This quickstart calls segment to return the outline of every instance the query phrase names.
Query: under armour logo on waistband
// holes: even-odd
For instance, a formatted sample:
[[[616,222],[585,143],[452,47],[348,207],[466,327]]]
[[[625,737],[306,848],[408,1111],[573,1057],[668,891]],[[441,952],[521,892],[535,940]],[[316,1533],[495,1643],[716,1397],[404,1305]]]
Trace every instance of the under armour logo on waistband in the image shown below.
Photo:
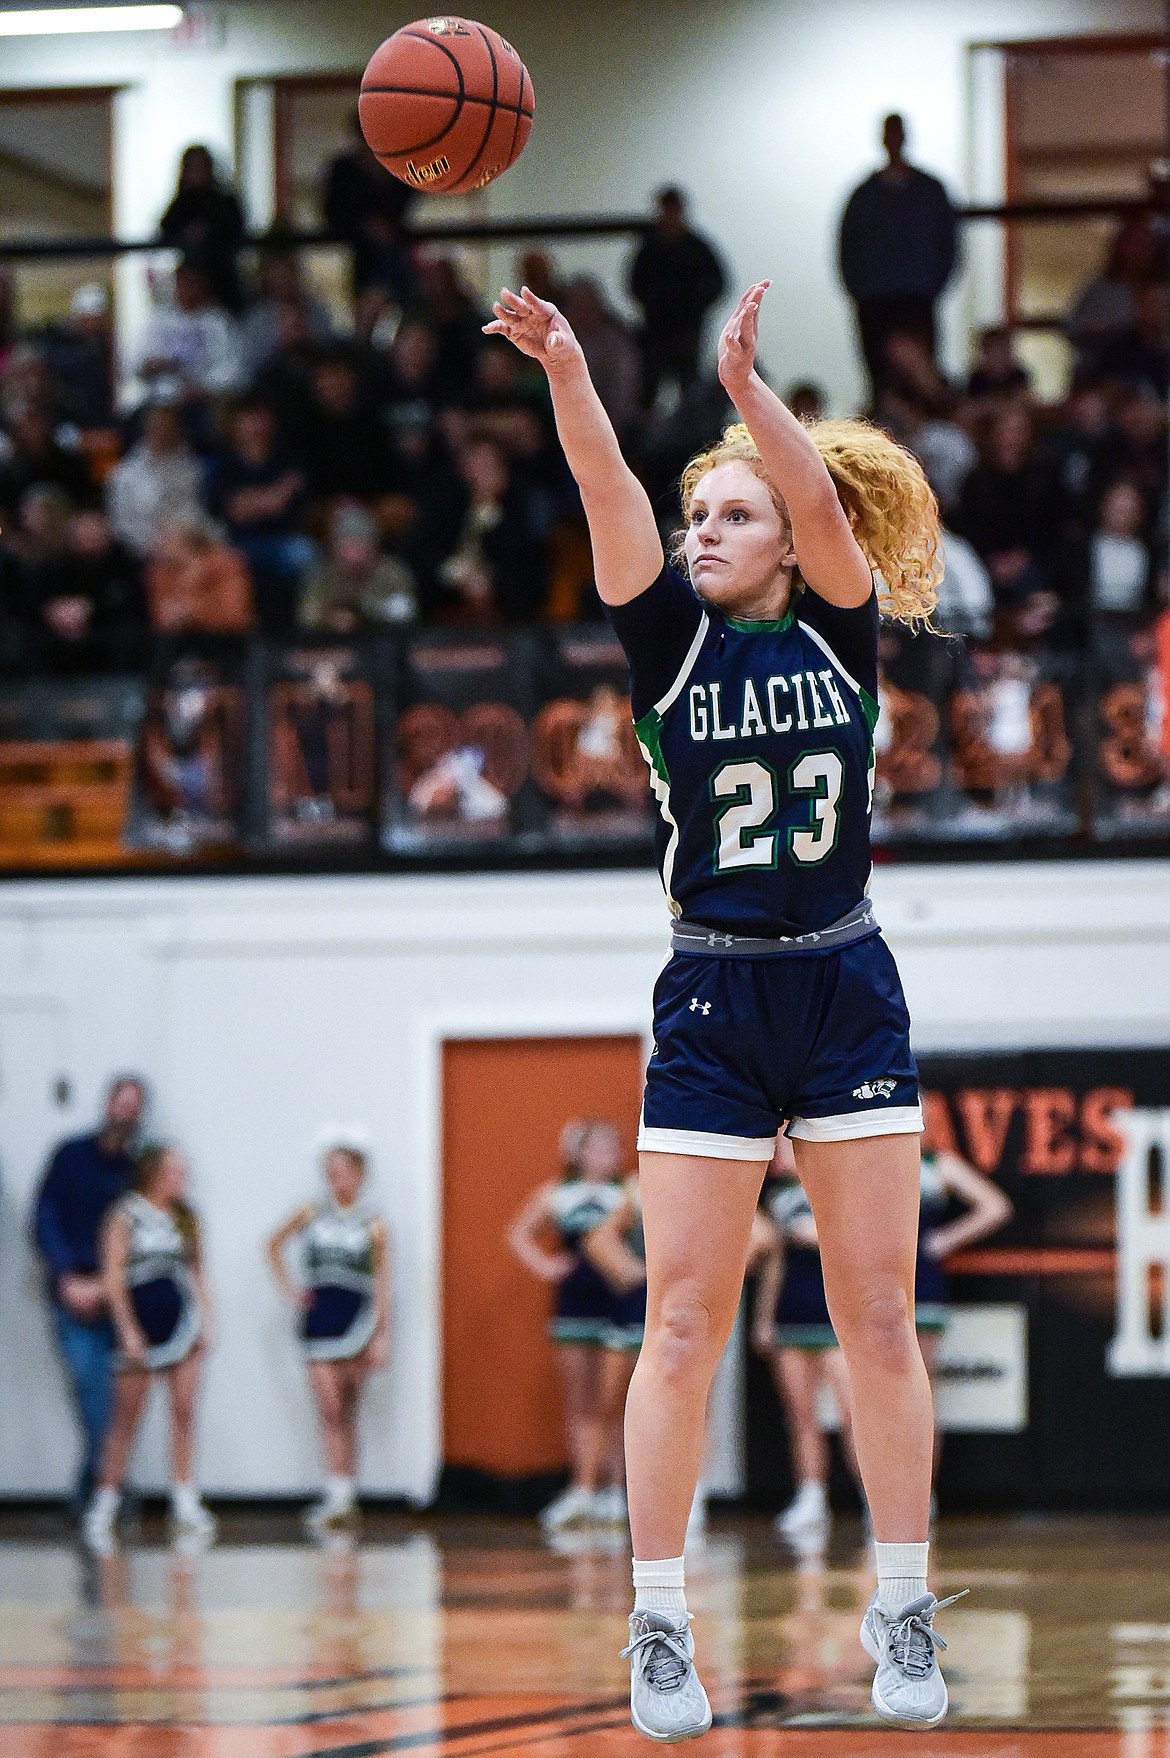
[[[729,947],[733,944],[735,936],[729,934],[709,931],[706,938],[708,946],[714,947],[721,945]]]
[[[692,1013],[698,1011],[705,1016],[710,1014],[712,1004],[708,1001],[700,1002],[698,998],[692,996],[689,1009]]]

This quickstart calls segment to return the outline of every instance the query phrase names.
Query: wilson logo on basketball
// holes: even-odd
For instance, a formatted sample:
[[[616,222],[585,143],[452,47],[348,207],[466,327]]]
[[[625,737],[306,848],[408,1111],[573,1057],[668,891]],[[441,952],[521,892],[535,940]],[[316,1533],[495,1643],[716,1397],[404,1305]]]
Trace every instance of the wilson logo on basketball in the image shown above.
[[[471,32],[460,20],[447,16],[433,18],[427,21],[426,28],[430,33],[436,36],[470,36]]]
[[[450,171],[450,161],[445,157],[440,157],[427,165],[419,167],[411,161],[407,166],[405,176],[407,180],[416,184],[423,185],[439,180]]]

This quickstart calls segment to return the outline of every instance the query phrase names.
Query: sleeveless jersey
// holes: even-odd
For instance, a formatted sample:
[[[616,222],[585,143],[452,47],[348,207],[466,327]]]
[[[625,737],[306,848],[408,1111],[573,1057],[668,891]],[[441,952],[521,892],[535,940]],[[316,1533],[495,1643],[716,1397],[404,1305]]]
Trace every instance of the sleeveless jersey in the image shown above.
[[[302,1271],[306,1284],[311,1288],[344,1288],[364,1297],[372,1296],[374,1284],[375,1252],[373,1230],[374,1215],[360,1203],[344,1209],[331,1200],[318,1206],[301,1234],[300,1244]]]
[[[168,1368],[184,1358],[195,1344],[200,1333],[200,1318],[191,1268],[193,1249],[172,1212],[159,1208],[139,1192],[130,1192],[119,1202],[118,1211],[129,1223],[125,1281],[135,1315],[146,1341],[145,1365],[152,1369]]]
[[[625,605],[609,607],[610,618],[629,659],[635,727],[659,807],[658,852],[663,884],[672,913],[713,929],[741,935],[780,937],[824,929],[856,907],[866,894],[871,864],[869,833],[873,770],[873,730],[877,717],[877,594],[856,610],[837,608],[807,589],[799,592],[783,620],[755,623],[725,616],[700,598],[669,565],[649,589]]]
[[[575,1178],[555,1186],[551,1196],[552,1219],[567,1249],[578,1250],[582,1239],[608,1217],[623,1201],[623,1193],[620,1185],[608,1182],[602,1183]]]
[[[121,1210],[129,1222],[129,1238],[125,1277],[127,1286],[132,1289],[157,1281],[172,1281],[187,1291],[191,1281],[189,1265],[191,1250],[174,1216],[168,1211],[159,1208],[138,1192],[130,1192],[122,1199]]]

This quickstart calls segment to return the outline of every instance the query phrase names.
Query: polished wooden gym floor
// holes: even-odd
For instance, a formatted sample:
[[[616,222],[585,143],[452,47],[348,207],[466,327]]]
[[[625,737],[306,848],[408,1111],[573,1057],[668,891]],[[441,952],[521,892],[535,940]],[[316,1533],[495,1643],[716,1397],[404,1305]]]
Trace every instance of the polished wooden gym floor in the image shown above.
[[[149,1518],[114,1557],[91,1561],[35,1520],[0,1519],[0,1758],[369,1758],[402,1752],[420,1757],[629,1758],[648,1749],[629,1727],[621,1660],[629,1598],[625,1544],[575,1534],[552,1550],[529,1523],[367,1517],[360,1543],[317,1547],[299,1539],[291,1519],[227,1519],[217,1547],[193,1556],[172,1550]],[[1170,1518],[946,1519],[936,1537],[934,1589],[972,1594],[940,1617],[954,1711],[944,1730],[913,1735],[881,1728],[869,1711],[869,1672],[856,1631],[870,1588],[857,1524],[842,1521],[824,1560],[797,1563],[760,1520],[717,1517],[689,1562],[689,1599],[716,1724],[698,1751],[730,1758],[1170,1758]]]

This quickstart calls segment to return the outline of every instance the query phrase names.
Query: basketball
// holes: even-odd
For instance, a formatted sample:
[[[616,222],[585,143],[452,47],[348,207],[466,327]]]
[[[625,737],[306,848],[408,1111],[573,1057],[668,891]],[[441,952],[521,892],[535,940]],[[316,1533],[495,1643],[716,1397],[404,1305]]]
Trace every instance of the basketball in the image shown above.
[[[513,47],[495,31],[473,20],[443,16],[414,22],[394,32],[373,54],[363,76],[359,101],[360,122],[365,139],[381,163],[398,178],[422,192],[463,193],[486,186],[514,163],[528,140],[534,112],[533,81]]]

